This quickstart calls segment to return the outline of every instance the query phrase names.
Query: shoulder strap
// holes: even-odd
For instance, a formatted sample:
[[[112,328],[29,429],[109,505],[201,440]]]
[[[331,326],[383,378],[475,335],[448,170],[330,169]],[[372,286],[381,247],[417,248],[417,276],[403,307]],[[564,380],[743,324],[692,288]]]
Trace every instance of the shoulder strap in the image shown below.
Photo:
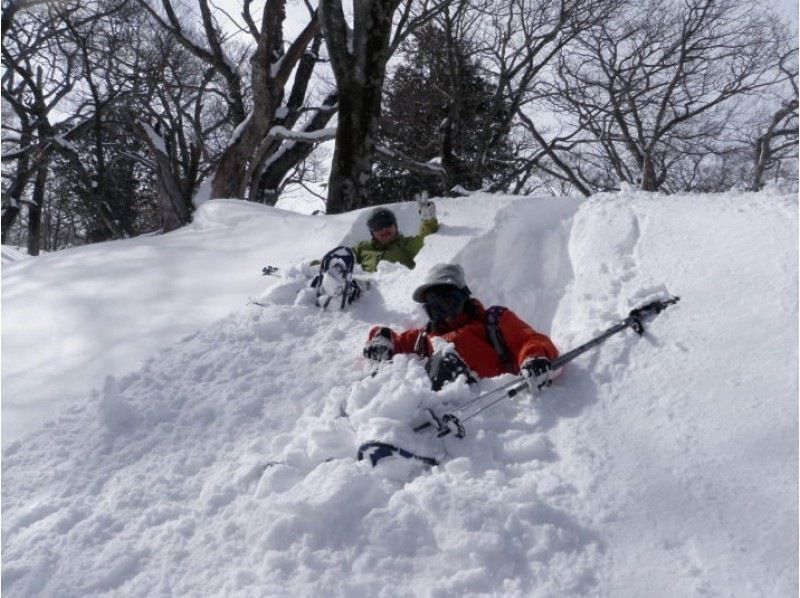
[[[500,319],[508,308],[501,306],[492,306],[487,308],[485,313],[487,336],[494,349],[498,354],[504,366],[510,371],[516,371],[513,363],[507,346],[503,338],[499,325]]]
[[[423,358],[430,357],[430,347],[428,343],[428,335],[430,331],[430,322],[425,328],[421,329],[415,341],[414,349],[414,353]]]

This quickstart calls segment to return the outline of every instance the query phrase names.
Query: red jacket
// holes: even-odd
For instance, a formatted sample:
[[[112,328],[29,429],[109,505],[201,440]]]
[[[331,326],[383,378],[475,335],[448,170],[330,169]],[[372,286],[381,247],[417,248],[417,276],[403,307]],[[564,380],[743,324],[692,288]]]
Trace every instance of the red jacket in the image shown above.
[[[425,356],[430,356],[432,352],[431,337],[440,337],[454,345],[458,354],[468,367],[480,377],[493,377],[505,373],[518,374],[520,366],[527,357],[544,356],[553,361],[560,354],[548,336],[537,332],[523,321],[513,311],[506,309],[499,319],[498,327],[510,355],[510,363],[505,365],[487,336],[486,310],[477,299],[469,299],[467,307],[446,330],[427,331],[427,337],[419,338],[426,332],[426,328],[417,328],[398,333],[392,331],[395,353],[419,353]],[[369,332],[369,339],[373,338],[382,327],[376,326]],[[417,349],[418,342],[421,346]]]

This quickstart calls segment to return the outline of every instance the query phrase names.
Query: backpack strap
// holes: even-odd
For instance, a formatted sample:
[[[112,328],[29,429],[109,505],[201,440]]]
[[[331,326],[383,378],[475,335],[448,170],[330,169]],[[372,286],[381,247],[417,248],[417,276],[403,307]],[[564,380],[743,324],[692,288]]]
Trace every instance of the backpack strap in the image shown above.
[[[496,352],[499,356],[502,363],[508,371],[515,372],[517,368],[512,359],[499,327],[499,322],[502,316],[508,309],[502,306],[490,306],[485,313],[487,338]]]
[[[431,325],[429,324],[423,329],[422,329],[415,340],[414,351],[419,357],[424,358],[430,357],[430,347],[428,343],[428,337]]]

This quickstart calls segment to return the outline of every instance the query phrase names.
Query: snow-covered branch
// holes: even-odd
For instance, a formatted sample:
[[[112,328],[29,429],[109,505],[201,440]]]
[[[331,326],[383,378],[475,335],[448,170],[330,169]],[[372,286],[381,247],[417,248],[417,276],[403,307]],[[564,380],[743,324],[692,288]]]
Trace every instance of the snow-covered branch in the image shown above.
[[[426,162],[417,161],[401,152],[397,150],[390,149],[384,145],[378,145],[375,147],[376,157],[395,164],[419,174],[431,176],[441,176],[445,174],[445,170],[439,161],[433,160]]]
[[[310,143],[319,143],[334,139],[336,135],[336,127],[326,128],[310,132],[294,131],[282,126],[275,126],[270,129],[267,137],[284,140],[289,140]]]

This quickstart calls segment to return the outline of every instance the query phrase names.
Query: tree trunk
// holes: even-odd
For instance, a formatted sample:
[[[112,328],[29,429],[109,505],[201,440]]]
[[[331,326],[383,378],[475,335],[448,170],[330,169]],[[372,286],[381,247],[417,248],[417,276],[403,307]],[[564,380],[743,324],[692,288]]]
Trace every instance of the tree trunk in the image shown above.
[[[338,126],[328,188],[327,212],[332,214],[368,205],[372,164],[381,110],[381,97],[389,51],[393,14],[400,0],[364,0],[354,3],[352,31],[350,30],[340,0],[321,0],[319,7],[321,24],[339,93]]]
[[[45,196],[45,188],[48,176],[49,159],[43,158],[37,166],[35,182],[31,201],[28,205],[28,225],[27,248],[28,254],[32,256],[38,256],[41,244],[41,230],[42,212]]]
[[[157,199],[162,229],[166,232],[175,230],[188,223],[190,219],[190,199],[182,192],[180,182],[177,178],[178,167],[173,167],[169,155],[169,151],[165,140],[145,122],[136,122],[135,129],[139,136],[148,146],[155,160],[158,185],[158,195]]]
[[[18,158],[15,174],[8,192],[9,201],[2,209],[2,215],[0,227],[2,239],[2,244],[6,243],[8,233],[15,222],[20,212],[23,192],[29,180],[32,172],[29,155],[26,151]],[[24,126],[20,139],[20,147],[25,147],[31,144],[32,140],[32,135]]]
[[[6,245],[8,233],[18,217],[20,210],[19,203],[9,205],[2,207],[2,215],[1,219],[2,223],[2,243]]]
[[[380,106],[369,106],[363,101],[365,92],[356,85],[340,93],[338,122],[334,152],[329,180],[327,213],[337,213],[351,210],[369,205],[369,189],[374,151],[374,145]]]
[[[211,178],[211,198],[223,198],[227,197],[246,198],[251,185],[258,184],[253,174],[257,168],[248,168],[251,162],[258,159],[257,152],[276,120],[276,113],[283,100],[285,86],[292,72],[307,48],[319,31],[319,22],[314,16],[286,50],[283,41],[283,23],[285,19],[285,0],[272,0],[264,5],[263,22],[256,49],[250,60],[253,107],[251,113],[240,123]]]
[[[776,134],[776,130],[781,121],[794,113],[796,117],[799,102],[795,99],[785,104],[774,114],[766,131],[757,138],[756,142],[752,180],[750,190],[755,191],[759,191],[763,186],[763,177],[772,157],[772,142]],[[796,128],[793,128],[791,133],[796,139]]]
[[[648,154],[645,153],[641,170],[641,179],[640,188],[641,190],[651,192],[658,191],[659,186],[652,157]]]
[[[316,144],[283,139],[276,135],[262,141],[252,156],[246,175],[249,200],[274,205],[278,198],[282,181],[289,172],[312,152]],[[276,114],[271,126],[292,129],[299,119],[314,69],[319,59],[319,51],[323,41],[321,33],[317,30],[309,47],[303,54],[298,62],[290,94],[281,115]],[[302,133],[310,133],[324,128],[335,113],[335,107],[337,96],[335,92],[328,95],[323,102],[323,106],[303,127]]]
[[[259,177],[257,185],[253,185],[253,192],[251,192],[251,200],[274,205],[278,198],[282,182],[294,167],[309,156],[318,144],[308,142],[296,141],[294,142],[285,142],[272,152],[268,163]],[[302,133],[308,133],[318,131],[324,128],[336,112],[335,106],[338,100],[338,94],[332,93],[323,102],[323,107],[330,110],[320,110],[315,115],[303,128]]]
[[[159,211],[162,229],[166,232],[178,229],[190,221],[190,211],[178,184],[173,175],[173,171],[169,167],[169,161],[161,154],[156,154],[158,162],[166,162],[166,165],[158,165],[158,199]]]
[[[453,152],[453,131],[452,120],[449,116],[441,122],[439,129],[439,142],[441,162],[444,172],[442,179],[443,193],[449,192],[455,185],[455,181],[456,159]]]

